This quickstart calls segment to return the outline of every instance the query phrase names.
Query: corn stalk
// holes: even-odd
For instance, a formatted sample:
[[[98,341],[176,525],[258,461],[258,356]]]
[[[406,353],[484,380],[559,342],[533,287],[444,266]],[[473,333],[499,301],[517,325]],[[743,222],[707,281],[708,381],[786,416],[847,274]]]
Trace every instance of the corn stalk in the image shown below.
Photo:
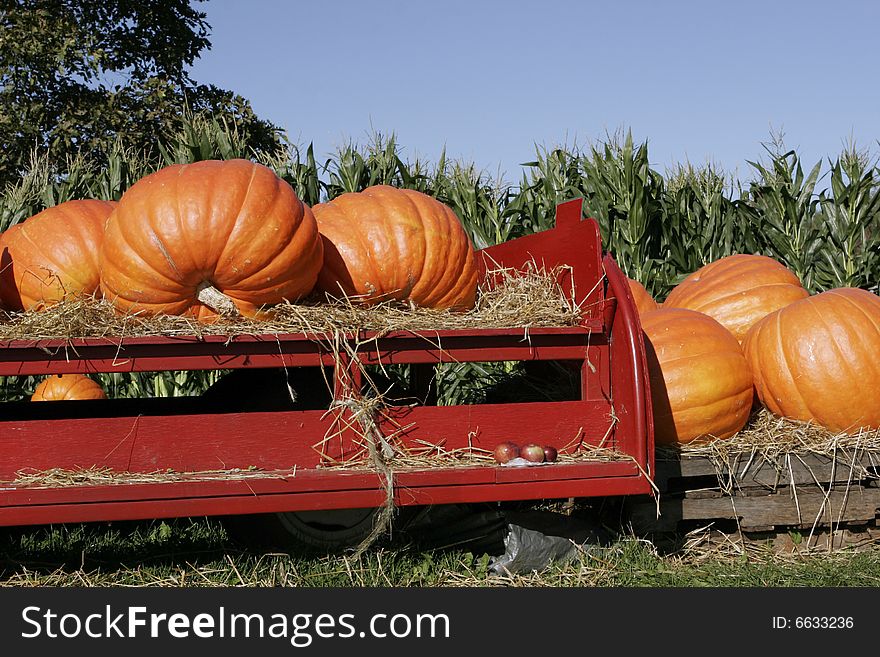
[[[820,257],[821,250],[828,244],[827,228],[818,213],[819,199],[815,191],[821,168],[820,161],[805,175],[800,160],[795,151],[776,153],[768,149],[772,156],[770,164],[766,166],[756,162],[748,162],[760,176],[750,184],[746,206],[750,211],[756,234],[762,240],[762,252],[785,263],[798,277],[806,288],[814,291],[816,287],[815,266]]]
[[[822,218],[827,226],[827,241],[816,264],[816,286],[822,289],[849,286],[870,289],[876,292],[880,289],[880,206],[880,178],[875,163],[871,162],[868,154],[851,147],[843,152],[831,166],[830,174],[831,194],[824,191],[820,194],[819,203]]]
[[[661,225],[663,250],[666,256],[654,279],[653,293],[660,296],[690,273],[710,262],[729,255],[747,250],[746,244],[751,236],[751,226],[746,215],[726,192],[727,182],[723,174],[710,165],[699,169],[689,165],[676,169],[668,178],[666,190],[661,201],[663,218]],[[651,290],[650,279],[645,285]]]
[[[605,243],[625,273],[638,280],[650,283],[657,266],[663,262],[662,234],[664,179],[649,166],[647,141],[635,147],[631,132],[622,140],[613,136],[600,147],[591,146],[590,153],[581,158],[589,208],[600,223]]]
[[[507,188],[487,177],[472,164],[453,163],[447,172],[437,172],[432,178],[434,196],[444,203],[450,206],[462,222],[476,248],[480,249],[506,241],[516,236],[519,226],[504,209],[507,202]]]

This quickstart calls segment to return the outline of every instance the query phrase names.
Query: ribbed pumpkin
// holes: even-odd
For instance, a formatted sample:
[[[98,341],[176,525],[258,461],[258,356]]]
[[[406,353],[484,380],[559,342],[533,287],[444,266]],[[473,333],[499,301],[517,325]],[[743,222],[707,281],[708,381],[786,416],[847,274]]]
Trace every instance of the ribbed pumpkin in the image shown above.
[[[684,308],[699,311],[712,317],[723,325],[741,342],[749,328],[764,316],[795,301],[805,298],[809,293],[804,289],[796,276],[782,264],[768,257],[760,255],[736,254],[709,263],[687,277],[670,292],[662,306]]]
[[[670,445],[687,443],[702,438],[727,438],[743,428],[749,417],[753,399],[753,381],[750,369],[739,344],[729,331],[707,315],[686,309],[662,308],[642,314],[641,323],[646,339],[655,427],[656,444]]]
[[[46,378],[38,384],[30,401],[53,401],[106,399],[106,395],[102,387],[92,379],[86,376],[78,374],[65,374],[61,375],[54,375]]]
[[[116,202],[87,199],[68,201],[47,209],[10,228],[0,236],[0,303],[8,309],[17,311],[44,308],[62,300],[95,294],[99,287],[99,255],[103,238],[105,222],[115,207]]]
[[[857,288],[838,288],[814,295],[790,305],[766,317],[752,327],[742,346],[754,372],[756,392],[763,404],[776,415],[812,422],[836,432],[852,431],[862,427],[880,428],[880,299],[877,295]]]
[[[627,278],[633,299],[637,310],[640,315],[650,311],[658,309],[658,304],[642,284],[635,280]]]
[[[261,305],[297,299],[312,291],[322,262],[322,246],[311,210],[299,200],[291,186],[264,166],[243,160],[228,160],[169,166],[136,182],[123,196],[107,223],[102,259],[101,287],[104,295],[122,312],[188,315],[207,321],[221,314],[254,316]]]
[[[327,203],[317,205],[313,208],[324,243],[324,265],[318,278],[318,287],[332,296],[360,297],[365,302],[395,299],[408,301],[422,307],[467,309],[475,304],[478,273],[474,250],[460,221],[451,208],[423,193],[381,185],[371,187],[359,193],[346,193]]]

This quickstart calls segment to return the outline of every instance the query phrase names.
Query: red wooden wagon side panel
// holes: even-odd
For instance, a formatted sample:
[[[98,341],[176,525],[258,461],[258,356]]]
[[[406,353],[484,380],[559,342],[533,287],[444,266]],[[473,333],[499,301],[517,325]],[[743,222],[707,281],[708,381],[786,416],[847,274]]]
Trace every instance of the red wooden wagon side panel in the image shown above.
[[[394,470],[394,500],[404,505],[600,496],[650,493],[648,474],[653,470],[653,426],[642,332],[626,280],[610,256],[602,257],[598,226],[593,219],[583,220],[580,200],[558,206],[556,228],[486,249],[479,253],[485,277],[502,267],[520,269],[536,265],[558,271],[559,282],[583,307],[583,321],[575,327],[426,331],[348,336],[362,364],[564,360],[580,363],[581,399],[568,401],[452,406],[401,406],[388,408],[378,419],[378,428],[403,448],[441,444],[446,451],[467,448],[490,450],[502,440],[529,441],[557,446],[588,445],[613,448],[620,457],[613,460],[576,460],[531,467],[505,467],[486,462],[458,467],[439,460],[436,466],[399,468]],[[346,468],[330,467],[329,457],[343,460],[363,450],[363,436],[345,411],[228,412],[185,398],[50,403],[8,402],[0,404],[0,525],[256,513],[379,506],[387,500],[382,476],[359,463]],[[229,369],[256,367],[337,366],[337,358],[320,336],[295,335],[110,338],[8,341],[0,344],[0,375]],[[17,473],[96,468],[122,473],[117,483],[39,486],[17,482]],[[167,472],[166,478],[136,480],[124,474]]]

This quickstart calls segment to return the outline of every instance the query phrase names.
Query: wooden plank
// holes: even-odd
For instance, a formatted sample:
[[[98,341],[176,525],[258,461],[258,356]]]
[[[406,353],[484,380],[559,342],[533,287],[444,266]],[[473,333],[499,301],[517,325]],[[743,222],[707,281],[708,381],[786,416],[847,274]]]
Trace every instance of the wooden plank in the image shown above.
[[[231,482],[225,487],[222,482],[209,482],[213,495],[205,496],[209,488],[199,484],[187,491],[181,490],[180,484],[154,484],[137,486],[142,494],[123,499],[119,492],[128,486],[104,487],[102,500],[92,495],[70,496],[63,500],[56,497],[68,491],[53,488],[56,498],[48,502],[45,496],[30,497],[25,490],[5,491],[6,503],[0,505],[0,526],[212,515],[228,515],[379,506],[385,502],[385,494],[381,486],[362,480],[365,487],[360,489],[315,491],[304,488],[295,477],[285,480],[252,480],[266,485],[260,489],[252,489],[240,482]],[[442,485],[396,487],[395,502],[402,505],[418,505],[622,495],[647,493],[650,486],[644,477],[634,475],[564,479],[554,481],[462,484],[451,477]]]
[[[397,436],[406,444],[418,446],[417,440],[422,440],[431,445],[439,445],[448,450],[470,446],[492,452],[499,442],[510,440],[521,445],[531,442],[555,446],[561,453],[581,442],[586,445],[597,445],[605,438],[612,423],[610,403],[603,401],[529,402],[525,403],[436,406],[392,407],[384,412],[379,425],[384,434]],[[611,431],[606,440],[606,444],[614,445],[615,431]]]
[[[732,544],[752,544],[759,543],[764,550],[768,547],[777,553],[802,554],[806,551],[829,550],[839,550],[845,548],[856,549],[875,545],[880,537],[880,533],[875,522],[854,524],[837,527],[806,527],[795,531],[791,528],[780,528],[768,527],[763,530],[751,527],[748,531],[721,531],[716,528],[709,528],[696,537],[704,547],[719,546],[728,547]],[[676,547],[678,543],[673,543],[672,548]]]
[[[576,463],[554,464],[545,464],[540,466],[496,467],[496,483],[535,482],[564,479],[576,479],[588,476],[615,477],[615,476],[630,477],[639,475],[638,469],[634,463],[629,461],[608,461],[604,462],[590,462],[588,466]]]
[[[702,489],[687,490],[684,494],[688,499],[699,499],[718,498],[724,495],[720,490],[704,488]]]
[[[169,469],[178,472],[256,468],[266,470],[312,467],[320,462],[320,454],[312,446],[333,429],[334,418],[321,411],[287,411],[283,412],[225,413],[207,413],[196,415],[143,415],[122,417],[13,420],[0,422],[0,480],[13,481],[19,470],[45,471],[55,468],[69,470],[103,467],[122,472],[151,472]]]
[[[558,268],[557,279],[562,290],[574,293],[575,302],[589,313],[596,309],[604,294],[600,282],[603,276],[601,240],[599,226],[595,219],[582,219],[582,199],[576,199],[557,206],[555,227],[551,230],[527,235],[491,246],[480,251],[477,259],[483,275],[490,282],[496,279],[491,272],[504,268],[526,271],[536,266],[548,272]]]
[[[125,483],[124,478],[113,484],[100,483],[49,487],[40,487],[3,483],[0,487],[0,506],[47,505],[133,501],[151,499],[173,499],[226,496],[260,496],[295,493],[378,491],[383,489],[383,480],[376,471],[322,468],[230,474],[225,479],[222,473],[179,475],[182,479],[144,483]],[[543,491],[542,482],[571,482],[619,477],[638,477],[639,473],[631,462],[584,461],[577,463],[559,463],[536,467],[507,467],[496,465],[427,469],[413,469],[394,472],[394,486],[397,491],[406,491],[457,486],[467,487],[496,484],[535,483],[534,489]]]
[[[323,443],[323,453],[337,458],[350,457],[362,450],[360,436],[350,429],[340,435],[334,416],[324,411],[280,411],[268,412],[173,414],[134,414],[115,417],[84,417],[12,419],[0,422],[0,480],[13,480],[17,471],[24,469],[40,471],[56,468],[70,470],[106,467],[115,471],[150,472],[169,469],[178,472],[257,468],[265,471],[315,467],[321,460],[321,453],[313,446]],[[448,451],[470,447],[492,451],[500,441],[510,440],[556,446],[561,452],[580,438],[587,445],[600,443],[611,423],[609,403],[571,401],[436,407],[391,407],[379,422],[385,436],[394,436],[394,442],[412,449],[438,444]],[[29,408],[51,414],[56,407],[49,405],[23,404]],[[104,404],[107,409],[115,407],[114,400],[92,402],[92,407]],[[131,402],[118,405],[131,413]]]
[[[734,520],[739,518],[740,526],[744,529],[772,526],[788,526],[811,525],[815,522],[823,526],[844,522],[862,521],[866,522],[874,520],[880,508],[880,488],[853,486],[848,490],[844,487],[836,488],[826,494],[817,487],[796,488],[796,497],[788,490],[761,496],[731,496],[716,498],[694,498],[675,496],[661,497],[660,507],[661,515],[656,518],[656,505],[646,500],[636,500],[630,505],[631,517],[634,525],[648,531],[676,531],[681,521],[694,521],[709,522],[719,520]]]
[[[194,346],[206,353],[229,354],[247,353],[248,349],[259,349],[261,353],[278,352],[291,353],[296,351],[311,352],[336,340],[332,335],[296,333],[284,334],[225,334],[161,336],[112,336],[96,337],[0,340],[0,348],[13,355],[19,349],[37,349],[63,353],[74,358],[85,348],[110,347],[116,349],[133,349],[158,347],[178,349],[182,353],[191,353]],[[398,330],[389,332],[371,331],[361,331],[358,336],[344,336],[351,341],[372,341],[376,338],[419,337],[427,344],[445,339],[466,339],[473,342],[501,337],[523,340],[525,334],[535,337],[558,336],[585,336],[592,330],[602,330],[602,324],[590,319],[583,326],[516,328],[475,328],[414,331],[410,330]]]
[[[734,455],[730,461],[730,466],[722,469],[721,476],[728,477],[733,470],[733,483],[740,488],[758,487],[762,489],[771,489],[796,485],[805,485],[830,482],[841,483],[877,478],[876,470],[880,467],[880,454],[875,451],[861,450],[856,455],[850,450],[840,450],[836,458],[814,453],[790,453],[778,462],[772,462],[759,455],[753,456],[748,453]],[[687,479],[717,476],[719,472],[709,458],[702,456],[683,456],[679,459],[657,458],[655,483],[661,491],[685,490],[689,487]]]
[[[0,341],[0,375],[44,375],[54,373],[77,373],[215,369],[253,367],[331,366],[334,362],[332,339],[291,333],[286,335],[79,338],[67,340],[26,340]],[[366,331],[349,340],[365,363],[431,363],[469,361],[536,360],[585,359],[587,345],[606,343],[600,320],[585,320],[585,326],[525,329],[471,329],[452,331],[395,332],[392,336],[380,336]]]
[[[619,420],[620,450],[633,456],[647,472],[653,471],[655,457],[654,430],[649,370],[646,356],[645,341],[638,314],[632,301],[630,288],[625,276],[610,255],[606,255],[603,262],[610,289],[614,297],[614,313],[606,322],[611,330],[611,348],[610,371],[612,395],[615,411]],[[608,303],[608,312],[612,304]]]
[[[745,530],[751,526],[811,524],[818,523],[830,525],[842,521],[867,521],[874,518],[880,505],[880,491],[856,487],[848,491],[841,488],[826,493],[816,488],[798,491],[796,496],[788,493],[777,493],[761,497],[752,497],[709,500],[687,500],[682,509],[683,518],[698,519],[721,510],[727,502],[731,519],[736,514],[740,519],[740,524]]]

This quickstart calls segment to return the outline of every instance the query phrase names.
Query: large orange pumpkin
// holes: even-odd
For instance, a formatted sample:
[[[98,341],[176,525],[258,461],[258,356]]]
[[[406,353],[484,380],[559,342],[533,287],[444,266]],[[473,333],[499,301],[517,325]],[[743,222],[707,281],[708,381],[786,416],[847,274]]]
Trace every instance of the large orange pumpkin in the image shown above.
[[[116,202],[88,199],[68,201],[47,209],[10,228],[0,236],[0,303],[8,309],[17,311],[44,308],[62,300],[95,294],[99,287],[99,255],[103,238],[105,222],[115,206]]]
[[[796,275],[779,262],[763,255],[736,254],[709,263],[687,277],[670,292],[662,306],[684,308],[699,311],[712,317],[722,324],[741,342],[749,328],[764,316],[795,301],[805,298],[809,294],[802,286]]]
[[[838,288],[803,299],[769,315],[753,326],[742,345],[753,370],[758,397],[769,410],[777,415],[815,423],[834,431],[852,431],[862,427],[880,428],[880,297],[865,290],[853,288]]]
[[[628,278],[629,287],[638,313],[641,315],[652,310],[658,309],[658,304],[643,285],[636,280]]]
[[[327,203],[317,205],[313,208],[324,243],[324,265],[318,279],[318,287],[334,297],[342,294],[368,302],[394,299],[405,300],[423,307],[465,309],[474,307],[478,273],[473,247],[460,221],[451,208],[423,193],[381,185],[371,187],[359,193],[346,193]]]
[[[709,316],[688,309],[662,308],[642,314],[641,323],[646,339],[655,427],[655,441],[662,445],[684,444],[703,438],[728,438],[744,427],[749,417],[753,399],[753,380],[749,366],[737,341],[730,332]]]
[[[104,294],[121,312],[140,312],[144,314],[177,314],[212,320],[219,314],[256,315],[259,306],[301,298],[313,289],[322,260],[322,246],[311,210],[298,199],[292,187],[264,166],[240,159],[169,166],[138,181],[125,193],[107,223],[102,259],[101,287]]]
[[[30,401],[50,401],[83,400],[105,399],[106,395],[103,389],[97,382],[86,376],[78,374],[63,374],[50,376],[41,381],[36,388]]]

